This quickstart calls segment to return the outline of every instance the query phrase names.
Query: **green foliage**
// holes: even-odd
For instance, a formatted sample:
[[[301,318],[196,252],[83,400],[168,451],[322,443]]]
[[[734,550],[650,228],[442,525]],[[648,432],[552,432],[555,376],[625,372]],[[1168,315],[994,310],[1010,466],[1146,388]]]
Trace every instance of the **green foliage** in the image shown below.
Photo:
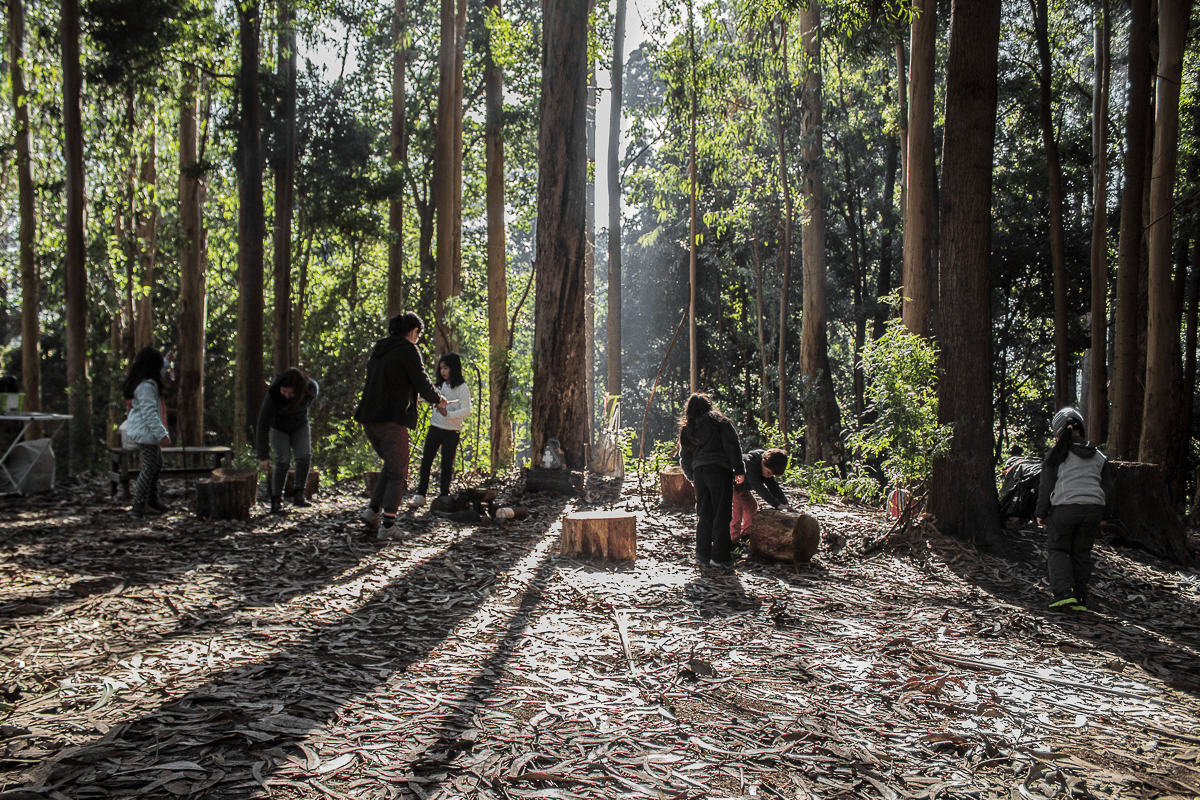
[[[853,452],[866,459],[881,459],[880,466],[890,485],[912,489],[921,486],[928,476],[934,459],[949,447],[952,426],[937,424],[937,348],[929,341],[907,331],[897,316],[887,322],[887,331],[880,339],[868,342],[862,353],[862,369],[868,380],[868,422],[849,434],[848,445]],[[889,298],[894,305],[900,301],[897,294]]]

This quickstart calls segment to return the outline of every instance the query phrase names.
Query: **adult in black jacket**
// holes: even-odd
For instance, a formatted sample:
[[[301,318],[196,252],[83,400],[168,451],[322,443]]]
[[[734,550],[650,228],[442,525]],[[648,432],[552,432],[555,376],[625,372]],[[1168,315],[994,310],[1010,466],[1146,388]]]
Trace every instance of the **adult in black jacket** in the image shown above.
[[[270,451],[274,450],[275,462],[271,480],[271,513],[282,513],[282,495],[290,465],[291,452],[296,456],[293,502],[296,507],[311,506],[305,495],[308,473],[312,462],[311,435],[308,412],[319,393],[318,383],[297,368],[292,367],[279,374],[270,385],[261,405],[257,423],[255,441],[261,468],[264,472],[271,464],[269,459]]]
[[[365,384],[354,418],[363,425],[368,441],[384,462],[384,468],[373,489],[368,507],[359,515],[371,527],[378,527],[382,517],[383,532],[390,532],[403,493],[407,487],[409,462],[409,431],[418,424],[418,395],[435,407],[444,407],[447,401],[433,388],[416,345],[424,326],[417,314],[409,312],[390,318],[388,325],[389,336],[376,342],[368,362]]]
[[[694,484],[697,501],[696,557],[697,564],[732,567],[730,528],[732,513],[732,497],[735,480],[739,485],[744,479],[744,468],[738,435],[729,419],[715,409],[708,395],[696,392],[689,399],[680,428],[681,465],[685,475]]]

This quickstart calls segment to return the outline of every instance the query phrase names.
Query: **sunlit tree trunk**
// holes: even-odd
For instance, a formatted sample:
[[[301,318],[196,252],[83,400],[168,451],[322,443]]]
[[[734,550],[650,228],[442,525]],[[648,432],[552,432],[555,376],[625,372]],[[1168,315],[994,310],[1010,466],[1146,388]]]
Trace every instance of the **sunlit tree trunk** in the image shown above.
[[[1137,378],[1138,348],[1139,280],[1142,246],[1142,201],[1145,183],[1147,129],[1149,121],[1151,65],[1150,60],[1150,0],[1132,0],[1128,51],[1130,55],[1128,78],[1125,151],[1115,309],[1114,354],[1112,377],[1109,440],[1113,458],[1135,460],[1138,446],[1136,435],[1139,386]]]
[[[504,171],[504,133],[502,121],[504,88],[503,75],[491,52],[490,43],[485,53],[485,88],[486,118],[485,123],[486,167],[487,247],[490,400],[489,407],[491,468],[494,474],[501,472],[511,465],[513,456],[512,428],[510,410],[510,370],[509,363],[510,335],[508,327]],[[502,12],[501,0],[487,0],[487,10],[492,19],[499,22]]]
[[[617,396],[622,394],[622,338],[621,333],[622,305],[622,222],[621,215],[622,187],[620,168],[620,142],[623,96],[624,42],[627,0],[616,0],[611,79],[607,182],[608,194],[608,273],[607,394]]]
[[[696,141],[697,109],[696,84],[696,53],[694,35],[693,2],[688,0],[688,21],[690,122],[689,137],[689,299],[688,303],[689,327],[689,384],[691,393],[699,392],[698,326],[696,314],[698,288],[697,283],[697,237],[698,233],[696,199],[697,192],[696,179]]]
[[[407,164],[407,143],[405,92],[405,75],[407,48],[407,27],[406,0],[395,0],[392,24],[392,79],[391,118],[389,148],[389,164],[392,169],[403,171]],[[396,188],[389,201],[388,279],[387,288],[387,317],[391,317],[403,311],[404,217],[404,190],[402,181],[398,181]]]
[[[1052,69],[1048,30],[1048,0],[1031,0],[1039,62],[1039,120],[1048,176],[1048,198],[1051,258],[1053,273],[1054,301],[1055,407],[1062,408],[1071,401],[1068,388],[1068,353],[1067,284],[1062,205],[1062,173],[1052,117]]]
[[[906,202],[909,137],[908,132],[909,117],[908,88],[906,76],[907,57],[902,39],[898,39],[895,44],[897,68],[897,93],[899,110],[898,117],[899,135],[900,181],[900,220],[904,222],[905,216]]]
[[[780,70],[772,90],[776,100],[775,121],[781,190],[783,199],[782,241],[780,245],[781,275],[777,372],[778,390],[777,407],[778,429],[785,440],[788,432],[786,377],[789,301],[791,286],[792,225],[794,211],[788,169],[785,127],[790,121],[788,98],[790,86],[787,64],[787,19],[781,16],[778,20],[778,39],[772,24],[773,51],[778,58]]]
[[[896,221],[896,215],[894,207],[897,166],[897,159],[901,149],[895,138],[888,137],[885,154],[885,185],[884,196],[883,229],[881,233],[879,271],[876,292],[876,297],[884,297],[891,294],[893,286],[893,237]],[[891,311],[886,304],[879,304],[876,310],[872,335],[876,340],[884,335],[886,321]],[[904,174],[901,167],[901,179]]]
[[[37,412],[42,411],[41,396],[40,330],[40,277],[35,253],[36,223],[28,102],[29,96],[25,81],[25,21],[23,0],[10,0],[8,8],[9,69],[14,109],[14,139],[16,163],[19,224],[17,240],[22,292],[21,332],[22,344],[22,388],[25,396],[24,407],[26,411]],[[42,437],[41,425],[36,425],[26,435],[31,439]]]
[[[587,0],[543,0],[542,74],[557,78],[543,82],[539,107],[540,122],[536,251],[536,283],[531,430],[533,453],[540,453],[548,437],[556,436],[565,450],[568,464],[574,468],[584,467],[589,408],[584,390],[584,250],[587,76]]]
[[[64,274],[66,310],[66,370],[69,411],[72,417],[69,436],[69,470],[78,472],[90,467],[94,450],[92,417],[86,343],[88,322],[88,275],[86,258],[82,112],[81,107],[82,73],[80,57],[80,13],[78,0],[61,0],[61,51],[63,74],[63,109],[66,213]]]
[[[295,11],[290,2],[280,2],[278,8],[278,39],[277,70],[282,94],[280,110],[281,149],[275,171],[274,308],[275,326],[274,363],[275,370],[278,374],[293,364],[292,347],[292,244],[294,189],[296,162],[296,56]]]
[[[1147,361],[1145,396],[1158,401],[1144,403],[1138,461],[1163,465],[1168,485],[1183,466],[1186,456],[1179,403],[1173,399],[1180,396],[1182,385],[1180,342],[1180,317],[1175,303],[1172,283],[1174,231],[1174,190],[1178,143],[1180,87],[1185,43],[1191,7],[1191,0],[1159,0],[1159,59],[1156,98],[1156,123],[1154,139],[1154,166],[1150,189],[1150,225],[1148,230],[1149,286]]]
[[[239,135],[241,192],[240,223],[240,242],[244,324],[243,349],[245,385],[244,429],[248,430],[255,424],[265,387],[263,350],[264,284],[264,258],[263,245],[265,233],[263,194],[263,161],[261,137],[259,79],[259,8],[257,0],[238,4],[241,57],[239,85],[240,89],[241,114]]]
[[[463,146],[464,57],[466,44],[467,0],[457,0],[455,22],[455,33],[453,107],[454,138],[452,156],[454,168],[453,187],[454,192],[452,236],[453,242],[451,297],[459,297],[462,293],[462,218],[463,196],[462,160]],[[452,329],[450,342],[454,350],[458,349],[457,335]]]
[[[835,463],[840,460],[839,434],[840,422],[829,363],[826,324],[825,198],[821,171],[824,163],[823,136],[820,7],[817,0],[813,0],[800,11],[801,36],[806,57],[801,95],[801,137],[803,142],[802,199],[802,243],[803,301],[800,369],[808,388],[813,394],[806,418],[806,461],[811,464],[819,462]]]
[[[447,318],[449,298],[453,296],[454,278],[455,215],[454,202],[456,196],[454,180],[456,174],[454,145],[456,109],[461,109],[454,101],[456,54],[456,0],[442,0],[440,21],[439,82],[437,124],[434,157],[433,193],[435,206],[436,235],[434,333],[436,350],[440,353],[454,350],[453,335]]]
[[[1108,442],[1107,298],[1108,292],[1108,233],[1107,210],[1108,180],[1107,150],[1110,67],[1109,58],[1109,19],[1108,0],[1098,0],[1100,18],[1095,25],[1095,73],[1093,91],[1092,143],[1093,147],[1093,209],[1091,251],[1091,341],[1087,420],[1090,435],[1098,442]]]
[[[752,242],[752,249],[755,273],[756,308],[757,324],[757,338],[760,361],[759,377],[763,422],[764,426],[769,426],[771,422],[770,394],[768,380],[768,373],[769,361],[766,348],[763,291],[764,276],[760,241],[756,237]]]
[[[1001,0],[954,0],[951,15],[947,78],[941,204],[939,330],[942,372],[939,388],[939,421],[954,426],[949,452],[935,461],[929,485],[929,508],[942,532],[995,548],[1003,548],[993,465],[990,263],[991,196],[997,96],[997,66]]]
[[[198,164],[198,70],[194,66],[185,68],[180,104],[179,131],[179,203],[182,238],[180,249],[179,367],[178,417],[181,445],[195,447],[204,445],[204,364],[206,333],[206,295],[205,240],[202,224],[202,210],[205,189]]]
[[[595,320],[597,308],[595,297],[595,216],[596,132],[596,62],[589,59],[589,68],[586,117],[587,141],[586,152],[587,166],[585,214],[585,351],[585,393],[589,407],[588,442],[589,453],[594,440],[595,416],[595,383],[594,366],[596,349],[595,334]],[[589,20],[593,19],[594,0],[589,0]],[[589,30],[589,37],[594,39],[595,33]]]
[[[936,221],[934,146],[933,134],[936,39],[936,0],[917,0],[914,4],[917,15],[912,22],[911,33],[909,85],[908,148],[904,164],[905,172],[904,207],[903,318],[906,329],[918,335],[928,336],[932,306],[934,239]]]

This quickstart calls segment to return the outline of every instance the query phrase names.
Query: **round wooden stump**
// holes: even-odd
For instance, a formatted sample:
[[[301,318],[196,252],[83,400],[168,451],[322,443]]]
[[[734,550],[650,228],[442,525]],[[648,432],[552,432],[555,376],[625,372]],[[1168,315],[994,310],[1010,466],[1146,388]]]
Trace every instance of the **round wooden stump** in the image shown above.
[[[560,553],[565,555],[580,555],[610,561],[631,561],[636,559],[636,515],[629,512],[601,511],[597,512],[575,512],[564,517]]]
[[[821,541],[820,526],[816,519],[805,513],[783,512],[768,508],[759,511],[755,516],[746,538],[752,553],[776,561],[794,563],[808,562],[818,550]]]
[[[256,498],[258,472],[251,470],[221,469],[214,469],[210,479],[197,480],[196,487],[195,515],[199,517],[217,520],[230,519],[245,520],[250,518],[250,510]]]
[[[671,466],[663,469],[659,474],[662,503],[667,506],[695,506],[696,502],[694,487],[684,474],[680,466]]]

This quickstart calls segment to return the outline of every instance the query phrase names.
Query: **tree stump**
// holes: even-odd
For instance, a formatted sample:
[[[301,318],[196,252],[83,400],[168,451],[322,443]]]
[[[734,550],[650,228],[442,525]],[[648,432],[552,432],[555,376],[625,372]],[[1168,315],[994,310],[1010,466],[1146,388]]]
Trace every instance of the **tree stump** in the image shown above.
[[[217,520],[231,519],[246,520],[250,518],[250,510],[256,498],[257,482],[257,472],[253,470],[241,470],[220,468],[213,471],[210,479],[203,479],[196,482],[195,514],[199,517]]]
[[[693,484],[687,480],[680,466],[669,466],[660,471],[659,475],[662,504],[668,506],[695,506],[696,498]]]
[[[366,490],[365,495],[370,496],[373,491],[381,473],[378,471],[367,471],[362,474],[364,481]]]
[[[752,553],[779,562],[799,563],[808,562],[819,549],[821,538],[820,526],[816,519],[806,513],[784,512],[768,508],[758,511],[748,532],[743,538],[747,540]]]
[[[1115,485],[1113,516],[1119,524],[1112,526],[1114,533],[1114,544],[1131,544],[1145,549],[1176,564],[1190,565],[1193,557],[1187,546],[1186,530],[1177,517],[1169,501],[1161,468],[1157,465],[1145,463],[1112,461],[1110,465]]]
[[[316,468],[310,468],[306,481],[305,490],[306,498],[310,499],[318,493],[320,474]],[[290,497],[295,494],[295,468],[289,468],[283,491],[284,495]],[[268,469],[266,479],[266,484],[268,488],[272,486],[272,481],[274,468],[273,466]]]
[[[531,493],[544,491],[564,495],[577,495],[582,489],[584,473],[560,469],[545,469],[534,467],[527,470],[526,478],[526,491]]]
[[[609,561],[631,561],[636,559],[636,515],[629,512],[600,511],[596,512],[575,512],[564,517],[560,549],[560,553],[566,555],[581,555]]]

